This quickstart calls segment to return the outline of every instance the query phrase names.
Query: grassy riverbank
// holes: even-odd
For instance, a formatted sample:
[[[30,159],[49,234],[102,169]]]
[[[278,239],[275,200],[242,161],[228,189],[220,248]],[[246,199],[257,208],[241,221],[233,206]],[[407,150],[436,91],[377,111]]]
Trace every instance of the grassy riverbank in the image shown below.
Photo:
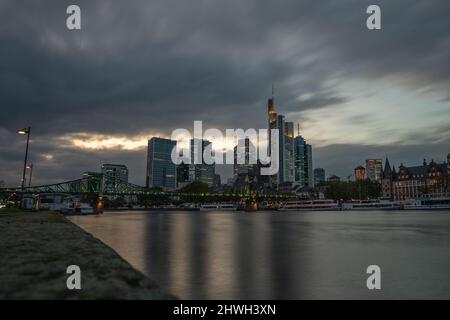
[[[133,268],[113,250],[69,221],[60,214],[48,212],[24,212],[12,209],[0,209],[0,299],[170,299],[174,297],[161,291],[155,283]],[[78,265],[81,270],[81,290],[68,290],[66,284],[67,277],[66,270],[69,265]]]

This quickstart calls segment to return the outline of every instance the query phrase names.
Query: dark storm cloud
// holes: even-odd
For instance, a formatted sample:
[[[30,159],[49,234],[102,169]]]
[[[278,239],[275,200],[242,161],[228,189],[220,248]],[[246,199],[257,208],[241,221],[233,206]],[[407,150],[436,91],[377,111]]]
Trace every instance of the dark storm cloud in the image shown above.
[[[0,5],[0,128],[2,135],[0,149],[0,163],[3,175],[18,167],[23,156],[23,139],[14,135],[16,129],[25,125],[33,125],[33,134],[37,137],[33,146],[37,160],[44,154],[55,154],[55,160],[47,162],[48,170],[44,176],[48,179],[77,176],[80,166],[96,169],[98,161],[122,161],[141,171],[142,152],[82,152],[59,147],[58,136],[71,133],[134,134],[151,130],[167,133],[178,127],[191,128],[193,120],[204,120],[208,125],[220,127],[265,127],[265,101],[270,92],[270,84],[275,82],[278,107],[281,112],[292,112],[325,107],[347,102],[350,98],[343,96],[329,83],[341,83],[353,78],[376,79],[388,77],[409,88],[417,88],[425,85],[447,97],[450,89],[450,35],[449,5],[447,1],[376,1],[382,8],[383,30],[369,33],[365,27],[365,10],[372,1],[302,1],[294,0],[272,1],[249,0],[213,1],[202,0],[182,1],[75,1],[82,9],[82,31],[69,32],[65,27],[65,8],[74,1],[23,1],[3,0]]]

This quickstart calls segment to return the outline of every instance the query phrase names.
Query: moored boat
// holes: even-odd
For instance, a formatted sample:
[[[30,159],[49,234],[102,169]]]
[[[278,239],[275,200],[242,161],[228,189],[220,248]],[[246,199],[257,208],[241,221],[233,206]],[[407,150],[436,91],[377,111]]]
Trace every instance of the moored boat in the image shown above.
[[[200,211],[210,211],[214,210],[223,211],[234,211],[236,210],[236,206],[234,204],[230,203],[214,203],[210,204],[202,204],[200,207]]]
[[[284,211],[303,211],[301,210],[310,211],[321,211],[340,210],[340,206],[336,201],[329,199],[320,199],[318,200],[304,200],[288,201],[284,203],[280,206],[279,210]]]
[[[360,200],[342,203],[342,210],[400,210],[402,207],[400,203],[399,203],[384,199],[375,199],[371,200]]]
[[[65,215],[90,215],[95,214],[94,208],[89,204],[87,203],[82,202],[78,199],[70,197],[66,199],[65,199],[60,209],[60,212]]]
[[[450,193],[442,193],[438,194],[424,195],[414,199],[410,199],[405,202],[404,206],[403,206],[405,210],[450,210]]]

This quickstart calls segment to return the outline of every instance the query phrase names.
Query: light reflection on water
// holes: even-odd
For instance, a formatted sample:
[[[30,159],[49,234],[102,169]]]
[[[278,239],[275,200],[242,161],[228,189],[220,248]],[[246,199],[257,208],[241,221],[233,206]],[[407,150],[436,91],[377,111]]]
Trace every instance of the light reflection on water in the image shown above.
[[[450,298],[450,212],[305,212],[273,213],[269,212],[247,213],[215,212],[156,212],[123,211],[107,213],[101,216],[70,217],[73,221],[114,249],[131,264],[154,280],[164,289],[184,299],[335,299]],[[369,291],[366,287],[366,267],[372,264],[380,265],[382,272],[382,291]]]

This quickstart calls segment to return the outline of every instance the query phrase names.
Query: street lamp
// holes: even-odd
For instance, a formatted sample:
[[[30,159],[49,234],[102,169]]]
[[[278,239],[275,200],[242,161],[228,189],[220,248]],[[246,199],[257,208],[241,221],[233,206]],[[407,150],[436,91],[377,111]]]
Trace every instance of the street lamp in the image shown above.
[[[24,162],[22,179],[21,184],[22,197],[23,197],[23,193],[25,181],[25,177],[27,164],[28,152],[29,142],[31,130],[31,127],[27,127],[29,128],[23,128],[18,131],[19,134],[23,135],[27,135],[27,139],[25,157]]]
[[[33,172],[33,164],[30,164],[26,166],[27,167],[25,168],[30,170],[30,174],[29,179],[28,187],[31,187],[32,176]]]

